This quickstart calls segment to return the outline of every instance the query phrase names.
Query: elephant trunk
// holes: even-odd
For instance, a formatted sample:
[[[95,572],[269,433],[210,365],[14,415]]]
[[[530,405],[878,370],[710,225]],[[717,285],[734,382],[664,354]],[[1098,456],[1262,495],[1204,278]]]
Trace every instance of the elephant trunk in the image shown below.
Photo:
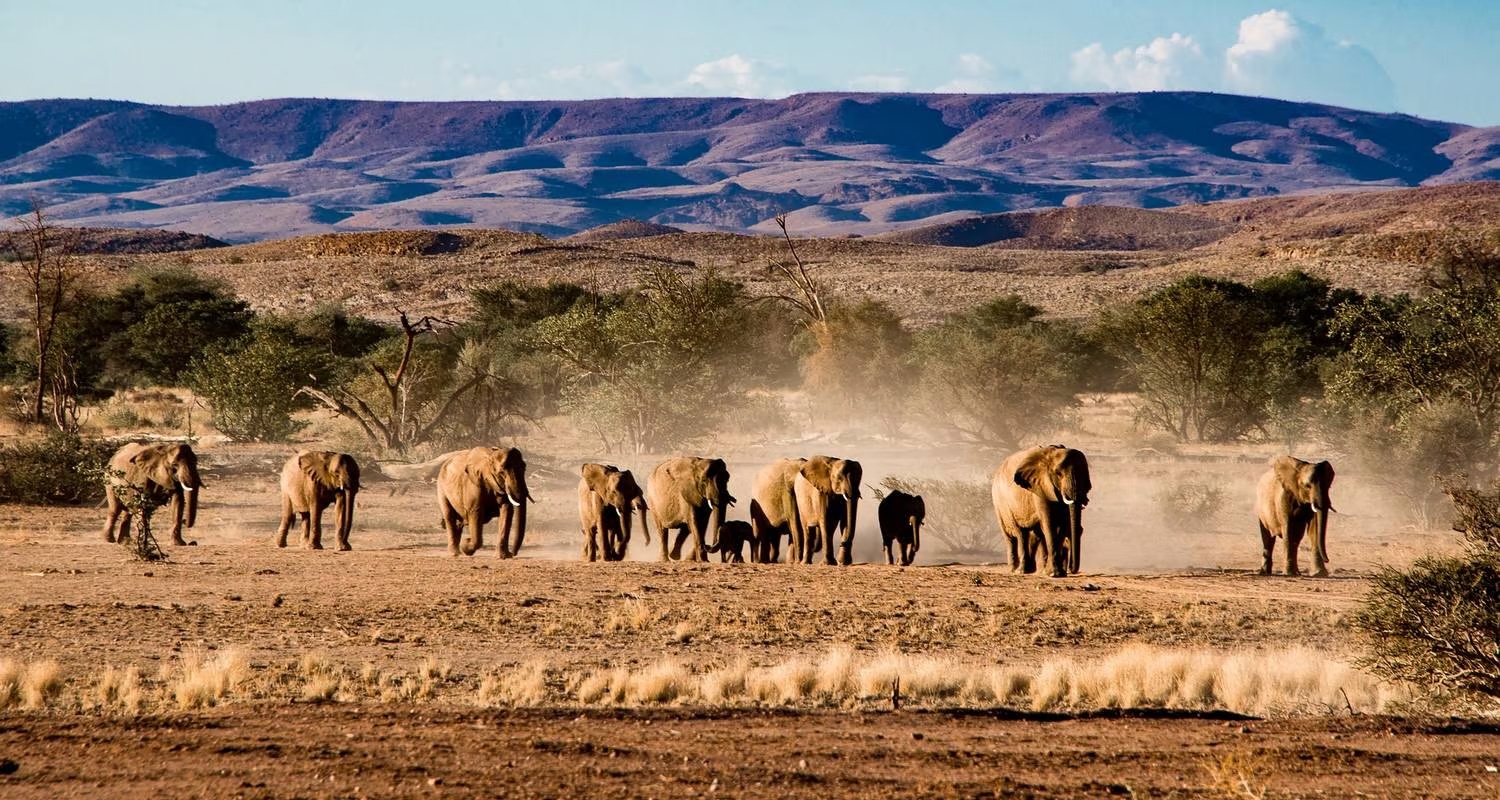
[[[514,512],[515,536],[512,554],[519,554],[526,533],[527,515],[527,509],[530,501],[529,494],[522,497],[519,501],[514,503]]]
[[[711,511],[708,529],[704,534],[705,560],[708,553],[717,551],[719,547],[720,532],[725,520],[727,503],[721,502],[711,502]]]
[[[857,491],[846,497],[846,511],[845,530],[843,540],[846,544],[840,554],[840,564],[849,565],[852,560],[852,542],[856,530],[858,506],[860,501],[860,495]]]
[[[337,535],[340,545],[347,543],[352,529],[357,489],[350,488],[340,492],[336,500],[337,516]]]
[[[1326,530],[1330,508],[1325,506],[1320,508],[1315,508],[1314,532],[1314,539],[1313,544],[1318,566],[1326,565],[1329,560],[1326,549]]]
[[[190,487],[185,485],[182,489],[183,501],[185,502],[186,510],[185,525],[189,528],[194,527],[198,504],[198,487],[195,485]]]
[[[615,555],[623,561],[632,534],[633,524],[633,507],[628,503],[624,503],[616,507],[617,513],[620,518],[621,538],[618,551]]]
[[[1081,537],[1082,533],[1081,522],[1082,507],[1075,502],[1068,505],[1069,516],[1068,541],[1068,573],[1076,573],[1080,571],[1081,553]]]

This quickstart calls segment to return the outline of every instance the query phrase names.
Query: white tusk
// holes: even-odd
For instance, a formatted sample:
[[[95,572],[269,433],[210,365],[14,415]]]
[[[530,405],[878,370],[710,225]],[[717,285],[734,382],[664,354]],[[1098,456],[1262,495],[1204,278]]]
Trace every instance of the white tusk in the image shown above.
[[[1319,507],[1314,504],[1314,505],[1310,506],[1314,509],[1313,510],[1317,512],[1321,512],[1326,510],[1320,507]]]
[[[517,507],[521,507],[521,502],[514,497],[507,494],[507,499],[513,506]]]
[[[196,490],[196,487],[188,487],[186,484],[179,481],[179,484],[185,492],[192,492]]]
[[[1070,499],[1064,496],[1061,501],[1067,506],[1071,506],[1075,504],[1075,499]]]

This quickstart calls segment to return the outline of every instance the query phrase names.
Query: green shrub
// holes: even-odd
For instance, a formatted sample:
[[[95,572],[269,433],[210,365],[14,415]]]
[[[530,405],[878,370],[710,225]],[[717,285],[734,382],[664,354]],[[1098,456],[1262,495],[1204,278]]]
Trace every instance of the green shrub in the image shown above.
[[[1462,532],[1468,548],[1461,556],[1426,556],[1405,570],[1387,568],[1378,574],[1353,622],[1369,637],[1370,649],[1362,663],[1381,676],[1407,682],[1437,701],[1478,701],[1491,705],[1500,700],[1500,482],[1486,490],[1449,481],[1444,489],[1456,508],[1455,528]]]
[[[114,451],[114,447],[102,441],[85,439],[72,434],[54,433],[43,440],[17,443],[0,448],[0,502],[40,505],[75,504],[96,501],[104,496],[102,477],[105,464]]]
[[[292,419],[292,413],[308,404],[296,394],[309,375],[325,370],[323,355],[286,340],[275,332],[263,330],[231,346],[212,348],[197,359],[187,377],[189,386],[210,402],[214,424],[221,432],[238,439],[257,441],[283,441],[304,427],[305,423]]]

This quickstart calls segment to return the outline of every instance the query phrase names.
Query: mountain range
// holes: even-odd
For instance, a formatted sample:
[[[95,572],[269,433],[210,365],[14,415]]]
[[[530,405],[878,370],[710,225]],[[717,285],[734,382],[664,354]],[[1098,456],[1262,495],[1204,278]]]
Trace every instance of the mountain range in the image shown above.
[[[1402,187],[1500,179],[1500,130],[1322,105],[1210,93],[1156,93],[991,95],[805,94],[782,99],[676,98],[509,102],[393,102],[286,98],[198,108],[101,100],[42,100],[0,103],[0,213],[16,216],[38,199],[58,221],[86,226],[171,228],[238,242],[322,232],[445,226],[505,228],[559,237],[632,219],[687,230],[767,232],[784,211],[794,232],[810,235],[870,235],[1019,210],[1103,204],[1151,209],[1209,201],[1348,189]]]

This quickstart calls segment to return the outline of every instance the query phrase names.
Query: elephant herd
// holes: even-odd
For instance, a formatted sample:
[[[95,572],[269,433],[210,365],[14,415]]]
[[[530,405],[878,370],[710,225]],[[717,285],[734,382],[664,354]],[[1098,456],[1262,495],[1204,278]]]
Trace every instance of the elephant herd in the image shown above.
[[[661,559],[704,561],[716,551],[724,561],[763,563],[786,561],[811,565],[819,554],[827,565],[850,565],[864,473],[859,461],[816,455],[775,461],[760,470],[752,482],[747,520],[726,520],[727,510],[738,501],[729,491],[729,471],[723,459],[680,456],[656,464],[643,489],[630,471],[598,463],[583,464],[577,494],[584,560],[623,561],[639,514],[647,546],[655,532]],[[1084,514],[1092,487],[1087,457],[1080,451],[1061,445],[1038,445],[1007,456],[991,478],[991,497],[1012,570],[1033,573],[1043,564],[1054,578],[1080,572]],[[483,547],[483,525],[499,518],[496,552],[501,559],[517,555],[525,538],[529,495],[524,457],[516,448],[478,447],[442,455],[436,483],[441,521],[451,555],[472,555]],[[183,546],[182,528],[194,526],[201,483],[195,454],[187,444],[126,444],[109,461],[105,540],[128,541],[132,516],[140,513],[141,499],[170,508],[172,543]],[[1263,549],[1260,574],[1270,575],[1275,540],[1285,541],[1287,575],[1300,575],[1296,554],[1305,535],[1311,531],[1314,576],[1327,575],[1326,531],[1334,469],[1326,460],[1314,463],[1277,455],[1257,484],[1256,507]],[[336,548],[348,551],[360,478],[360,467],[351,455],[329,451],[302,451],[289,458],[280,473],[281,519],[275,544],[285,548],[292,523],[300,517],[302,546],[322,550],[322,514],[331,504],[336,510]],[[910,565],[918,552],[927,507],[922,497],[894,490],[882,498],[876,510],[887,564]]]

